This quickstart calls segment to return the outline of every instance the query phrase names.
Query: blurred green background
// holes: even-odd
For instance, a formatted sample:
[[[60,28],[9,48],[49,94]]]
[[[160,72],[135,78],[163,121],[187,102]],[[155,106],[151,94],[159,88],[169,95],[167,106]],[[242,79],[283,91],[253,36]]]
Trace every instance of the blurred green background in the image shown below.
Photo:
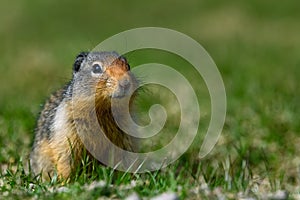
[[[300,2],[295,0],[285,1],[274,0],[232,1],[213,0],[209,1],[173,1],[169,0],[159,1],[68,1],[38,0],[26,1],[2,1],[0,11],[0,164],[16,162],[21,157],[26,157],[29,152],[36,118],[42,104],[49,94],[59,88],[70,79],[73,61],[78,52],[92,49],[99,43],[110,36],[132,28],[150,26],[155,26],[173,29],[189,35],[204,46],[216,63],[223,77],[227,94],[228,111],[224,130],[218,145],[207,159],[207,162],[221,161],[229,157],[233,160],[239,157],[248,161],[255,174],[271,173],[275,178],[284,174],[283,182],[288,185],[294,185],[299,183],[298,167],[300,163],[300,88]],[[143,62],[152,61],[151,57],[135,61],[133,56],[129,59],[133,66]]]

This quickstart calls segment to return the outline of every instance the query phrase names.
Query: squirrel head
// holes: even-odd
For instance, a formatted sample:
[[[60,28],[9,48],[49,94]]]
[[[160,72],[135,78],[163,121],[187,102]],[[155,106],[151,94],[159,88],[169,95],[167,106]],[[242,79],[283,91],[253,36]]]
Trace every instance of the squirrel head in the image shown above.
[[[76,84],[72,86],[77,88],[72,92],[76,92],[78,95],[89,96],[95,95],[98,100],[104,100],[119,99],[125,97],[130,97],[131,95],[137,87],[137,80],[131,72],[130,67],[125,57],[121,56],[115,52],[83,52],[78,54],[73,65],[73,83]]]

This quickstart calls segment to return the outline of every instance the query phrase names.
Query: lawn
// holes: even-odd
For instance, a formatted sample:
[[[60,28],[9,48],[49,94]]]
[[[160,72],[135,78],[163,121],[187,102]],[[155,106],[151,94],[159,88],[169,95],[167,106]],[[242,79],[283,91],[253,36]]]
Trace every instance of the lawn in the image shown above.
[[[288,192],[290,199],[300,199],[300,81],[300,21],[299,2],[295,0],[287,1],[223,1],[217,0],[202,2],[194,0],[184,2],[167,0],[159,2],[123,1],[82,2],[78,1],[17,1],[2,3],[0,10],[0,199],[28,199],[32,198],[47,199],[72,199],[111,198],[122,199],[136,192],[141,197],[150,198],[165,192],[175,192],[181,199],[206,199],[251,197],[261,199],[274,197],[278,191]],[[171,66],[185,76],[195,86],[202,116],[197,138],[187,152],[178,160],[166,168],[157,171],[140,174],[123,173],[97,165],[91,175],[78,174],[67,184],[55,179],[50,182],[40,182],[27,172],[28,157],[33,140],[35,123],[42,104],[52,92],[61,87],[71,78],[72,66],[75,56],[81,51],[90,50],[105,39],[122,31],[145,26],[165,27],[179,31],[193,38],[203,46],[214,60],[222,76],[226,90],[227,100],[227,116],[221,136],[217,144],[209,155],[199,161],[197,157],[203,134],[207,128],[210,117],[210,101],[207,89],[202,79],[186,61],[172,54],[155,50],[144,50],[128,53],[127,56],[132,68],[144,63],[161,63]],[[147,111],[152,103],[159,103],[167,107],[174,103],[174,107],[179,106],[169,90],[153,86],[141,93],[137,104],[141,118],[147,122]],[[168,141],[178,126],[178,112],[173,112],[159,137],[151,141],[156,148]],[[154,97],[149,98],[149,91]],[[175,110],[172,106],[169,111]]]

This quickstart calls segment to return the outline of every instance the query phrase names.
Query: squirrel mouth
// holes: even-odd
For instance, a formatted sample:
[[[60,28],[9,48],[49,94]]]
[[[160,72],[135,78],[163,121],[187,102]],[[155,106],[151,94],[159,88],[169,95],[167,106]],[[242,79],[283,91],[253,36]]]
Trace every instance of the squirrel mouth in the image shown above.
[[[129,80],[127,79],[122,79],[124,80],[119,81],[117,86],[113,92],[112,91],[111,97],[114,98],[122,98],[126,96],[130,96],[130,91],[131,85]]]
[[[112,98],[121,98],[125,97],[130,96],[130,95],[129,87],[131,86],[127,87],[119,86],[115,89],[116,90],[112,92],[111,97]]]
[[[116,92],[113,92],[111,96],[111,98],[122,98],[126,96],[127,96],[124,91],[120,91]]]

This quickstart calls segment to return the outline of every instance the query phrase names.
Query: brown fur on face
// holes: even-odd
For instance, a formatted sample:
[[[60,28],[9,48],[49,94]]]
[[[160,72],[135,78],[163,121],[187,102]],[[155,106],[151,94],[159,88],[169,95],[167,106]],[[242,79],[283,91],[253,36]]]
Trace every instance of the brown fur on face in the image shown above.
[[[96,98],[104,99],[108,99],[112,97],[120,95],[122,97],[127,95],[130,94],[130,91],[134,90],[137,86],[136,80],[129,70],[130,70],[129,64],[128,64],[126,60],[122,58],[118,58],[113,61],[110,66],[105,66],[105,71],[103,75],[106,79],[100,79],[96,87],[96,94],[97,94]]]

